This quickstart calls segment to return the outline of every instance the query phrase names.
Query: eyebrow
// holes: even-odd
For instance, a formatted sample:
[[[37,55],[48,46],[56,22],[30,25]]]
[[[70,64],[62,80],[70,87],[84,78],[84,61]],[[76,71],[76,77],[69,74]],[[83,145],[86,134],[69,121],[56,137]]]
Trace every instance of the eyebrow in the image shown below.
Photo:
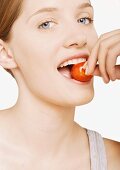
[[[50,7],[46,7],[48,8],[44,8],[40,9],[31,15],[28,19],[28,21],[31,17],[40,13],[50,13],[58,11],[58,8]],[[82,9],[90,7],[93,8],[93,6],[89,3],[82,3],[84,4],[80,4],[77,8],[78,9]]]

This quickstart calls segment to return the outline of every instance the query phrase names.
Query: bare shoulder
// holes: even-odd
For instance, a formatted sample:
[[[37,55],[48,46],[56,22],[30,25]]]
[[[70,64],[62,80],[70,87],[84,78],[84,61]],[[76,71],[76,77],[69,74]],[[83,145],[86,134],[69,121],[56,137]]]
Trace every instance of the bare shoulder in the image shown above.
[[[103,137],[104,141],[106,152],[108,164],[108,170],[120,170],[120,142],[119,142],[105,138],[104,139]]]

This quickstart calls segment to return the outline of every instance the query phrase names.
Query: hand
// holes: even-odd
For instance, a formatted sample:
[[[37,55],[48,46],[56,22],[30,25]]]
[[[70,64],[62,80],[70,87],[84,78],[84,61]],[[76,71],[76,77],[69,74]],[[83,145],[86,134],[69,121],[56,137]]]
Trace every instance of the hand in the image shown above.
[[[120,29],[117,30],[103,34],[104,35],[101,35],[93,49],[92,48],[91,54],[88,60],[88,63],[87,74],[92,74],[97,76],[101,76],[106,84],[107,83],[111,80],[114,81],[117,79],[120,79],[120,65],[116,65],[117,59],[120,54]],[[97,63],[98,61],[98,65]]]

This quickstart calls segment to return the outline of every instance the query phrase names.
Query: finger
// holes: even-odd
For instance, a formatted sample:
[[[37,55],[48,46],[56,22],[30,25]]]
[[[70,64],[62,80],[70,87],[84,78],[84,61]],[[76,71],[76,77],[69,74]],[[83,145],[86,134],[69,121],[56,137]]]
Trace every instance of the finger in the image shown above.
[[[120,80],[120,65],[116,65],[115,68],[116,75],[116,79]]]
[[[97,62],[97,55],[99,47],[100,42],[106,39],[107,38],[108,38],[114,35],[117,35],[117,38],[119,33],[120,35],[120,29],[116,30],[115,30],[111,32],[106,33],[100,36],[100,37],[94,47],[91,52],[91,54],[88,60],[88,74],[92,74],[95,68],[95,66]]]
[[[87,70],[88,74],[92,74],[93,73],[97,63],[98,57],[97,58],[98,54],[99,46],[99,42],[97,42],[93,49],[92,49],[90,57],[88,59],[87,66]]]
[[[112,81],[116,80],[116,74],[115,67],[117,59],[117,58],[120,54],[120,43],[118,43],[118,44],[114,46],[109,50],[106,61],[106,66],[107,72],[109,76]]]
[[[98,64],[95,68],[94,72],[93,73],[94,76],[97,76],[102,77],[99,67],[99,66]],[[105,81],[103,78],[104,83],[107,83],[105,84],[109,83],[110,79],[108,78],[109,79]]]
[[[120,29],[116,29],[118,30],[115,30],[105,33],[101,35],[100,35],[99,39],[100,41],[115,35],[120,34]]]
[[[109,81],[109,77],[106,70],[106,63],[107,49],[106,48],[102,48],[100,47],[98,55],[98,57],[99,69],[102,77],[104,81],[104,82],[108,82]]]
[[[88,70],[87,68],[88,74],[92,74],[95,68],[97,61],[98,59],[101,64],[100,65],[100,69],[102,73],[103,77],[104,80],[107,81],[108,77],[107,73],[105,69],[105,58],[106,50],[110,50],[108,49],[113,46],[115,44],[119,43],[120,41],[120,34],[117,34],[113,36],[105,39],[100,42],[101,41],[98,41],[94,49],[92,50],[90,58],[88,60]],[[98,54],[101,53],[103,54]],[[105,55],[104,53],[105,51]]]
[[[110,69],[113,68],[114,68],[115,64],[116,64],[116,60],[118,56],[119,50],[120,52],[120,47],[117,47],[119,46],[115,44],[119,44],[120,42],[120,34],[118,35],[119,34],[109,37],[111,38],[106,38],[105,40],[101,42],[99,48],[98,57],[99,67],[103,78],[106,82],[109,78],[109,77],[107,73],[107,69],[106,71],[107,67],[109,70],[109,65],[110,63],[111,68]],[[111,80],[115,80],[117,78],[113,75],[115,75],[115,70],[113,69],[114,72],[114,73],[109,75],[111,75]],[[109,53],[112,58],[109,57],[109,59],[107,56]],[[106,63],[109,63],[108,65],[106,67]],[[116,45],[116,49],[114,46]],[[114,50],[113,48],[114,47]],[[112,73],[112,70],[111,71]]]

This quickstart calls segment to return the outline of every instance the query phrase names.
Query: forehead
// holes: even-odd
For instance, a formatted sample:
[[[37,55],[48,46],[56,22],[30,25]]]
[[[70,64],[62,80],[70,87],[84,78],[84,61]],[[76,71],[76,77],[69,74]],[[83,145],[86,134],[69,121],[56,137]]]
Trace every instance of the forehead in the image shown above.
[[[85,3],[90,3],[90,0],[24,0],[23,7],[23,11],[28,14],[34,13],[37,9],[38,10],[43,7],[53,7],[61,9],[66,8],[72,8],[70,9],[77,7],[77,6],[82,4]]]

